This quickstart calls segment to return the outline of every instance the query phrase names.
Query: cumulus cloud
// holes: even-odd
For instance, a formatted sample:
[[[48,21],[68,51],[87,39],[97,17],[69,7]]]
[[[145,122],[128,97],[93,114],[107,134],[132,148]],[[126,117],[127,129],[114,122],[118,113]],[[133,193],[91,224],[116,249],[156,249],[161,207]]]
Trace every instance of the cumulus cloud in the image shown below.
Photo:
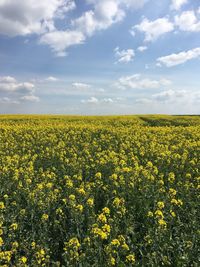
[[[159,88],[162,86],[167,86],[171,84],[171,81],[167,79],[154,80],[146,78],[142,78],[141,75],[142,74],[133,74],[135,75],[121,77],[115,85],[118,88],[123,90],[128,89],[154,89]]]
[[[177,65],[182,64],[188,61],[193,59],[198,58],[200,57],[200,47],[198,47],[187,51],[183,51],[179,53],[176,54],[174,53],[166,56],[160,57],[157,59],[158,64],[164,65],[168,67],[172,67]]]
[[[81,103],[88,104],[111,104],[117,101],[117,100],[110,98],[111,97],[106,98],[102,98],[100,99],[95,97],[91,97],[85,100],[81,100]]]
[[[53,76],[50,76],[45,79],[45,80],[50,82],[54,82],[58,81],[58,78],[57,78]]]
[[[54,32],[49,32],[43,35],[40,40],[40,43],[43,44],[49,45],[54,52],[55,52],[56,56],[61,57],[66,56],[67,54],[65,51],[67,48],[71,46],[80,44],[84,42],[85,38],[83,34],[81,32],[77,31],[52,31]]]
[[[117,47],[114,49],[115,57],[116,57],[118,62],[125,63],[129,63],[127,62],[133,61],[133,59],[135,55],[135,53],[133,49],[121,50],[120,51],[119,47]]]
[[[32,95],[27,95],[20,98],[20,99],[24,101],[37,102],[41,101],[40,100],[39,97]]]
[[[179,28],[179,29],[183,31],[196,32],[200,32],[200,21],[197,17],[194,11],[192,10],[190,11],[186,11],[180,14],[175,16],[175,23]]]
[[[121,0],[104,0],[100,1],[92,0],[87,2],[92,5],[92,8],[86,11],[79,17],[71,21],[71,28],[65,31],[62,31],[57,29],[53,31],[44,34],[40,39],[40,43],[45,44],[50,46],[57,56],[67,56],[66,50],[69,46],[81,44],[89,37],[90,37],[99,31],[105,30],[110,27],[114,24],[123,20],[126,14],[127,8],[139,8],[144,5],[145,1],[139,1]]]
[[[72,20],[70,25],[65,25],[65,29],[59,27],[55,20],[61,19],[62,20],[66,18],[66,13],[72,10],[76,7],[75,0],[45,0],[39,1],[29,0],[23,1],[25,0],[6,1],[0,1],[0,33],[11,37],[16,36],[25,36],[29,34],[35,34],[39,35],[39,43],[50,47],[56,56],[62,57],[67,55],[66,49],[71,46],[81,44],[89,37],[93,35],[98,31],[105,30],[114,24],[123,20],[128,9],[134,9],[141,8],[147,0],[104,0],[100,1],[94,0],[87,0],[90,8],[84,12],[77,18]]]
[[[105,103],[113,103],[115,101],[111,98],[104,98],[103,101]]]
[[[141,52],[142,52],[148,49],[148,47],[146,46],[140,46],[136,49]]]
[[[188,3],[188,0],[172,0],[171,7],[171,9],[178,10],[185,4]]]
[[[109,27],[113,24],[120,21],[124,18],[125,14],[125,12],[120,7],[118,2],[113,0],[104,0],[100,1],[94,1],[94,10],[90,10],[86,12],[80,17],[79,18],[72,21],[72,25],[87,36],[89,36],[93,35],[96,31],[103,30],[107,29]]]
[[[13,100],[7,97],[3,97],[1,98],[0,99],[0,103],[3,104],[18,104],[21,102],[14,100]]]
[[[16,81],[17,80],[13,77],[9,76],[2,76],[4,77],[0,77],[0,83],[15,83]]]
[[[89,99],[85,100],[81,100],[81,103],[96,104],[100,101],[95,97],[90,97]]]
[[[156,94],[154,94],[150,97],[146,98],[141,98],[136,100],[136,103],[145,104],[154,104],[158,103],[163,104],[182,104],[180,105],[187,104],[196,104],[199,102],[200,98],[200,93],[197,91],[181,90],[177,90],[169,89],[160,92]]]
[[[75,88],[83,90],[81,89],[87,89],[91,88],[91,85],[84,83],[78,82],[74,82],[73,84],[72,82],[72,86]]]
[[[172,31],[173,31],[174,27],[173,23],[169,21],[169,19],[165,17],[162,18],[160,18],[153,21],[148,20],[147,18],[143,18],[143,19],[140,24],[133,26],[131,31],[133,32],[136,30],[141,32],[145,34],[145,42],[154,41],[164,34],[168,33]]]
[[[39,1],[29,0],[23,1],[25,0],[6,1],[2,0],[4,1],[0,1],[0,33],[8,36],[12,36],[32,34],[40,34],[45,32],[51,30],[55,29],[54,22],[55,18],[63,18],[64,14],[70,10],[75,9],[75,2],[71,0],[45,0]]]
[[[35,86],[33,83],[27,82],[18,82],[14,77],[8,76],[2,76],[4,77],[0,77],[0,95],[4,102],[14,102],[12,103],[20,102],[20,100],[22,100],[35,99],[33,100],[40,99],[34,95],[35,91]]]
[[[157,101],[164,102],[174,101],[176,99],[180,99],[184,98],[188,96],[188,92],[185,90],[177,90],[177,91],[170,89],[171,90],[167,90],[153,95],[152,98]]]

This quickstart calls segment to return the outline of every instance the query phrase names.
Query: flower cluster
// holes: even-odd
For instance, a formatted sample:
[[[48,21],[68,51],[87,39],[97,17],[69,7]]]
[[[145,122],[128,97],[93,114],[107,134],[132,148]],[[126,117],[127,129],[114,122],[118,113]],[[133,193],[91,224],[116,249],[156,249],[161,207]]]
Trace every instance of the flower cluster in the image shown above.
[[[2,116],[0,118],[0,266],[34,267],[45,266],[106,266],[199,266],[198,257],[198,241],[200,237],[198,214],[199,208],[200,170],[199,160],[200,120],[199,116],[118,116],[98,117],[60,116]]]

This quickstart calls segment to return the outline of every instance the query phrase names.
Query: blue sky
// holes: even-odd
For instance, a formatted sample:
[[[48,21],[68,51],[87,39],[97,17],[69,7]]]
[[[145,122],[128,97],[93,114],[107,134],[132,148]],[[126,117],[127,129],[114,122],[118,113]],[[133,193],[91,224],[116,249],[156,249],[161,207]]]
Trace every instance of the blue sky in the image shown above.
[[[146,113],[191,114],[200,114],[200,0],[103,0],[99,1],[95,0],[45,0],[41,1],[29,0],[1,0],[0,5],[0,113],[28,113],[75,114],[142,114]]]

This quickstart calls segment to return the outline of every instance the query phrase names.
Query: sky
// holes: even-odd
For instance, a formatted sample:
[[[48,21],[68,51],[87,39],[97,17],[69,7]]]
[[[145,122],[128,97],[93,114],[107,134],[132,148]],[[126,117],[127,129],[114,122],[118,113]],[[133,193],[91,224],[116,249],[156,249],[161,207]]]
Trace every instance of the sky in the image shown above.
[[[200,114],[200,0],[66,0],[44,0],[40,1],[30,0],[0,0],[0,114],[69,114],[92,115],[127,114]]]

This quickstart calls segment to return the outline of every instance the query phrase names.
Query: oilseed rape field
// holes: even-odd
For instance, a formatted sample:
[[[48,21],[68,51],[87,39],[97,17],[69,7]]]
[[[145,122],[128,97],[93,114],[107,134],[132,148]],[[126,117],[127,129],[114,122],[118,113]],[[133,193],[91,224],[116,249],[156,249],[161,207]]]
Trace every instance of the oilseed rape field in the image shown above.
[[[117,116],[93,117],[81,116],[28,116],[0,115],[0,266],[70,266],[74,267],[145,266],[200,266],[200,116]]]

